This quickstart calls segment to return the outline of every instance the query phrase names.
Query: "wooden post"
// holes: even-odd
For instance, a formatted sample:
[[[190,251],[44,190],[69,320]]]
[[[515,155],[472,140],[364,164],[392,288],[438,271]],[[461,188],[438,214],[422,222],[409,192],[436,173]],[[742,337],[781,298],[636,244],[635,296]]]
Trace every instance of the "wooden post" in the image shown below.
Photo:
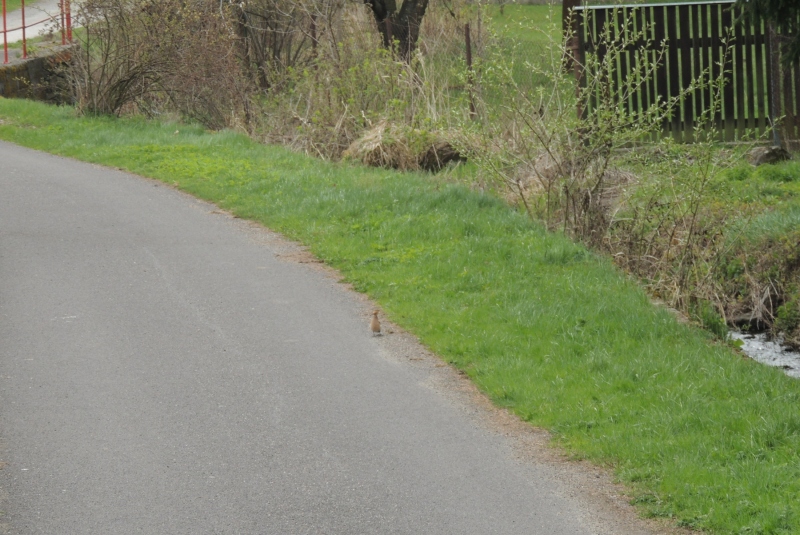
[[[564,68],[567,72],[573,69],[573,60],[575,52],[577,49],[577,36],[578,30],[577,17],[574,8],[581,5],[581,0],[562,0],[562,39],[565,43],[567,52],[564,58]]]
[[[583,76],[583,67],[581,63],[581,51],[580,47],[578,14],[574,8],[580,6],[582,0],[562,0],[562,21],[563,41],[565,46],[564,57],[562,60],[563,66],[566,72],[572,71],[575,78],[576,88],[576,111],[579,118],[584,117],[585,110],[583,101],[581,103],[581,88]],[[588,13],[584,13],[584,22],[588,16]]]
[[[775,123],[780,118],[782,109],[781,102],[781,78],[780,49],[775,29],[772,24],[766,22],[767,30],[767,51],[769,74],[767,78],[769,97],[769,116],[772,127],[773,135],[773,146],[781,146],[781,136],[779,130],[779,125]]]
[[[317,33],[316,14],[311,14],[311,27],[310,29],[312,45],[312,56],[316,61],[317,56],[317,52],[318,42]]]
[[[391,15],[384,20],[386,28],[387,47],[392,51],[394,50],[394,42]]]
[[[473,85],[474,80],[473,77],[472,54],[470,24],[466,22],[465,27],[466,60],[467,64],[467,81],[469,96],[470,117],[473,119],[477,119],[477,113],[474,100]]]

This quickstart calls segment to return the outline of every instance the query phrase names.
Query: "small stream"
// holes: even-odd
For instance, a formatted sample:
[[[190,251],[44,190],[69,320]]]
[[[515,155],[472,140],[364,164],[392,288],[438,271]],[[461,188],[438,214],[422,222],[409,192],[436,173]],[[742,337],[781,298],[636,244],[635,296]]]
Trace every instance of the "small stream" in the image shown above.
[[[751,358],[761,363],[771,366],[783,369],[786,374],[794,378],[800,378],[800,352],[795,352],[785,348],[782,344],[780,339],[771,338],[767,333],[751,334],[730,331],[730,338],[737,340],[741,340],[744,344],[741,348],[743,352]]]

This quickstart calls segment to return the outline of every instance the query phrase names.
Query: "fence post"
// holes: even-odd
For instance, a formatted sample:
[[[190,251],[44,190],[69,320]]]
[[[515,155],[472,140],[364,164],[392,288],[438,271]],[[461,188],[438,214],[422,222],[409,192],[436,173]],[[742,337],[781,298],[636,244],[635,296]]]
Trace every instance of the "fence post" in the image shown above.
[[[310,28],[312,47],[312,57],[316,62],[317,56],[317,51],[318,43],[317,32],[316,13],[311,13],[311,28]]]
[[[72,29],[71,6],[71,0],[64,0],[66,4],[66,35],[68,43],[72,43]]]
[[[563,60],[565,72],[568,72],[573,69],[573,65],[576,58],[575,54],[578,46],[578,27],[577,14],[574,8],[581,5],[581,0],[562,0],[562,41],[565,45],[565,51],[567,51]]]
[[[576,82],[576,111],[578,119],[583,119],[585,115],[586,109],[582,100],[582,88],[584,73],[584,67],[581,61],[583,53],[581,41],[579,37],[579,27],[577,10],[571,8],[569,17],[570,16],[572,20],[570,29],[571,35],[565,42],[567,46],[565,53],[565,64],[572,72]],[[585,11],[583,13],[583,24],[587,24],[589,13]]]
[[[776,122],[781,113],[782,108],[781,103],[780,80],[781,80],[780,51],[774,26],[770,23],[765,23],[767,31],[767,51],[769,75],[767,78],[769,97],[769,119],[772,126],[774,146],[781,146],[781,136],[779,130],[779,126]]]
[[[477,118],[477,113],[474,101],[473,84],[474,80],[473,76],[472,55],[470,24],[466,22],[465,27],[466,60],[467,64],[467,82],[469,97],[469,102],[470,116],[473,120]]]
[[[394,51],[394,43],[393,32],[392,19],[391,15],[384,20],[386,31],[387,44],[390,51]]]
[[[4,60],[4,64],[8,64],[8,54],[7,31],[7,17],[6,0],[2,0],[2,8],[3,30],[3,38]]]
[[[21,12],[22,34],[22,41],[23,53],[22,58],[27,60],[27,41],[26,32],[25,9],[25,0],[21,0]]]
[[[60,14],[62,45],[66,45],[66,32],[65,9],[65,4],[66,0],[60,0],[59,4]]]

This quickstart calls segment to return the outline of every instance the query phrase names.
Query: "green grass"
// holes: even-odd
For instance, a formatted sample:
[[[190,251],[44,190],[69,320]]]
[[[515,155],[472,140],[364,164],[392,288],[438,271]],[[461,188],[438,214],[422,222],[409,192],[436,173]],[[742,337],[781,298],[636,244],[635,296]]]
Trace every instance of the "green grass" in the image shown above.
[[[391,319],[419,336],[432,350],[467,373],[497,404],[508,407],[530,423],[552,430],[556,441],[574,456],[610,466],[627,486],[644,514],[671,518],[683,525],[723,533],[800,533],[800,383],[711,342],[709,334],[680,324],[667,312],[652,306],[643,291],[605,260],[558,235],[550,234],[497,199],[436,178],[325,163],[275,147],[259,145],[234,132],[208,133],[197,127],[105,118],[76,118],[73,109],[0,99],[0,137],[23,145],[155,177],[309,245],[314,253],[341,272],[356,288],[380,302]]]
[[[746,242],[757,245],[770,241],[783,239],[800,228],[800,163],[792,160],[776,164],[764,165],[754,168],[750,164],[745,164],[725,170],[722,174],[724,181],[716,194],[718,202],[735,203],[741,206],[743,212],[755,207],[758,215],[748,221],[738,221],[734,223],[735,235]]]
[[[11,12],[21,8],[21,0],[6,0],[6,8],[7,12]],[[33,2],[27,2],[26,4],[26,8],[32,4]]]
[[[46,35],[32,37],[26,38],[27,48],[29,56],[34,56],[39,52],[47,49],[53,46],[61,46],[61,39],[60,35],[53,35],[51,36]],[[14,49],[21,50],[23,46],[22,40],[8,43],[8,49]]]
[[[559,43],[561,38],[561,6],[533,5],[506,5],[502,14],[497,6],[487,6],[491,30],[500,40],[500,46],[507,49],[506,57],[513,60],[512,73],[515,81],[523,87],[532,89],[547,83],[546,78],[532,71],[531,65],[538,65],[547,71],[551,43]]]
[[[524,44],[543,46],[547,45],[549,41],[548,36],[559,40],[561,31],[561,6],[535,5],[521,5],[516,4],[505,6],[502,13],[496,5],[487,6],[488,13],[493,30],[499,34]]]

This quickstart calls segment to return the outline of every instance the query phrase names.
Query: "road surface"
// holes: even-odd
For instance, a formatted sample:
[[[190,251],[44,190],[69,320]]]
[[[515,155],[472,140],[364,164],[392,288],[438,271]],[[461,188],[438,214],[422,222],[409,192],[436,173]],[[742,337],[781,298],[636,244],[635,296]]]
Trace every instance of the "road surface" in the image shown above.
[[[588,499],[583,480],[560,481],[558,464],[518,454],[513,440],[474,415],[484,410],[460,397],[440,374],[458,375],[417,349],[402,332],[373,338],[368,327],[371,305],[318,266],[302,263],[303,253],[269,232],[219,213],[213,206],[147,179],[28,150],[0,141],[0,462],[0,532],[19,534],[541,534],[646,533],[637,523],[619,523],[618,514]]]
[[[53,21],[57,21],[60,14],[60,9],[59,0],[40,0],[35,2],[27,1],[25,10],[26,24],[26,36],[29,40],[56,28]],[[7,12],[7,19],[6,24],[8,29],[7,36],[8,43],[11,43],[22,40],[22,9]],[[2,20],[0,20],[0,51],[2,51]],[[75,2],[72,3],[74,8]]]

